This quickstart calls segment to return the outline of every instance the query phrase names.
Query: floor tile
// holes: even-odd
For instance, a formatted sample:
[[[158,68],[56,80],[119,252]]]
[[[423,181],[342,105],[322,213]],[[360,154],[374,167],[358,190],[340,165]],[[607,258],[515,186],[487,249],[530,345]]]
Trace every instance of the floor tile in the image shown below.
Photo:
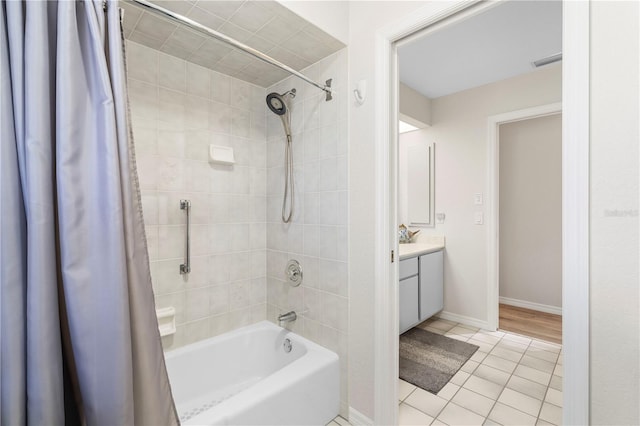
[[[469,327],[457,325],[448,331],[447,333],[451,334],[455,334],[467,337],[467,338],[471,338],[477,331],[477,329],[467,328]]]
[[[417,388],[416,386],[401,379],[398,379],[398,397],[400,401],[404,400],[407,396]]]
[[[455,334],[451,334],[448,332],[443,335],[446,337],[464,342],[467,342],[469,339],[469,337],[462,335]]]
[[[480,364],[477,362],[469,360],[462,366],[460,370],[469,373],[473,373],[473,372],[477,367]]]
[[[471,374],[468,373],[460,370],[451,378],[450,382],[461,387]]]
[[[447,400],[450,400],[460,388],[460,386],[451,383],[447,383],[436,395],[440,397]]]
[[[506,333],[504,337],[504,339],[505,339],[518,343],[526,345],[529,345],[532,341],[532,339],[527,337],[514,334],[510,333]]]
[[[427,326],[438,329],[446,332],[450,330],[458,324],[447,320],[437,319],[436,320],[429,322]]]
[[[507,384],[507,388],[511,389],[540,400],[543,400],[546,393],[547,388],[543,385],[526,379],[521,377],[516,376],[512,376]]]
[[[452,400],[453,403],[462,407],[470,410],[484,417],[488,415],[496,401],[464,388],[459,390]]]
[[[405,399],[404,403],[408,404],[417,409],[433,417],[436,417],[447,403],[448,401],[422,389],[417,388],[409,397]]]
[[[463,387],[470,390],[492,399],[496,400],[500,394],[502,386],[479,377],[473,375],[468,378]]]
[[[564,355],[560,354],[557,361],[558,364],[563,365],[563,356]]]
[[[556,344],[554,343],[546,342],[538,340],[532,340],[531,344],[530,342],[530,347],[537,348],[545,350],[556,353],[559,353],[561,349],[561,345]]]
[[[563,377],[563,365],[559,364],[557,364],[554,369],[553,374],[558,376]]]
[[[340,416],[337,416],[333,421],[342,426],[351,426],[351,423],[347,421],[347,420]]]
[[[402,402],[399,406],[398,421],[399,425],[429,425],[433,422],[433,418],[422,412]]]
[[[498,423],[492,420],[487,418],[483,424],[483,426],[503,426]]]
[[[556,363],[559,357],[557,353],[547,351],[539,348],[533,347],[529,347],[524,355],[526,355],[537,358],[542,359],[549,362]]]
[[[500,337],[492,336],[488,334],[480,332],[477,332],[472,338],[476,340],[482,341],[487,343],[493,345],[497,344],[501,339]]]
[[[427,326],[423,327],[419,327],[431,332],[432,332],[436,334],[444,335],[446,332],[446,331],[439,329]]]
[[[541,419],[538,419],[536,426],[553,426],[553,424],[545,421]]]
[[[479,347],[479,350],[485,352],[490,352],[494,348],[495,344],[485,342],[485,341],[478,340],[472,337],[466,342],[472,344],[473,344]]]
[[[535,425],[537,419],[533,416],[501,403],[497,402],[488,417],[492,420],[503,425]]]
[[[510,374],[492,367],[488,366],[484,364],[480,364],[476,369],[473,374],[474,375],[490,381],[502,386],[506,385],[510,377]]]
[[[502,331],[491,331],[482,329],[478,330],[483,333],[488,334],[492,336],[498,337],[502,338],[506,333]]]
[[[529,345],[527,344],[522,344],[518,342],[509,340],[506,335],[496,346],[496,347],[510,350],[522,354],[528,349]]]
[[[505,388],[497,401],[501,403],[517,409],[535,417],[537,417],[541,407],[542,401],[513,390],[508,388]]]
[[[513,362],[518,362],[522,357],[522,353],[509,349],[504,348],[499,345],[497,345],[491,352],[490,354],[507,360]]]
[[[542,371],[546,373],[552,373],[556,365],[555,363],[547,361],[527,355],[525,354],[520,361],[520,365],[524,365]]]
[[[486,352],[482,352],[484,351],[477,350],[472,356],[470,359],[470,360],[478,362],[482,362],[486,357],[489,354]]]
[[[522,365],[518,365],[515,370],[513,374],[535,382],[547,386],[549,382],[551,377],[551,373],[547,373]]]
[[[437,418],[448,424],[453,425],[481,425],[484,421],[484,417],[477,414],[467,409],[452,403],[449,403],[440,414]]]
[[[438,419],[437,419],[430,425],[433,426],[450,426],[445,423]]]
[[[562,408],[556,406],[545,402],[542,407],[539,418],[550,423],[557,425],[562,425]]]
[[[493,368],[503,371],[510,374],[516,369],[517,363],[498,357],[494,355],[488,355],[482,362],[482,364],[486,365]]]
[[[549,387],[557,390],[561,391],[563,390],[563,386],[562,377],[554,375],[553,375],[550,382]]]
[[[555,389],[549,388],[545,397],[545,402],[546,402],[550,403],[559,407],[563,407],[563,394],[562,392]]]

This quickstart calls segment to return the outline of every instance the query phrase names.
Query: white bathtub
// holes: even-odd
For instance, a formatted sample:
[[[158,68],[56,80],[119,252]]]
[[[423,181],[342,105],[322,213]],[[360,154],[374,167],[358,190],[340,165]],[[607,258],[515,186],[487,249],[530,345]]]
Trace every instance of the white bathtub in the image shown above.
[[[166,361],[174,398],[182,424],[219,425],[326,425],[338,414],[340,393],[339,376],[339,359],[335,353],[267,321],[263,321],[225,334],[171,351],[166,353]],[[292,343],[292,350],[287,353],[284,348],[286,338]]]

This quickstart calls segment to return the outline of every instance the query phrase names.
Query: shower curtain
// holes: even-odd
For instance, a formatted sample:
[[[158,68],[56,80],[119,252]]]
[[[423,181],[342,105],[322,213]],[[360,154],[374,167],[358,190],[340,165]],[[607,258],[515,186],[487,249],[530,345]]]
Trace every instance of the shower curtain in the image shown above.
[[[179,423],[173,403],[156,320],[132,138],[128,114],[123,38],[117,1],[2,1],[0,8],[0,190],[0,418],[2,425],[57,425],[81,423],[91,425],[158,425]]]

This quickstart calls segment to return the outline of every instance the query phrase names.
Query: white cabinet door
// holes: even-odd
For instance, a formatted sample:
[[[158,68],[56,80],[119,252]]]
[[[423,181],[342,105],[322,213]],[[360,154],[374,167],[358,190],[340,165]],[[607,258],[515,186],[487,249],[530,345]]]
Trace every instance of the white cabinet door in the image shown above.
[[[423,321],[432,316],[443,309],[443,251],[433,252],[419,257],[420,269],[420,294],[419,292],[420,305],[419,312],[420,310],[419,321]]]
[[[419,322],[419,308],[418,304],[419,300],[416,296],[418,294],[419,280],[419,276],[417,276],[399,281],[399,332],[402,333],[409,329]]]

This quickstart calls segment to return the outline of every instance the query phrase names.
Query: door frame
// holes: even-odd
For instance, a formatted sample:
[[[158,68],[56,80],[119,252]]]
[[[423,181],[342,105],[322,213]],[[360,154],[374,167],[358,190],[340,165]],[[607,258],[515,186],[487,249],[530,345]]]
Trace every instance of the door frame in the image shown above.
[[[562,113],[562,103],[558,102],[509,112],[488,117],[488,142],[487,159],[488,181],[487,199],[489,200],[488,206],[487,235],[487,299],[488,303],[487,308],[488,317],[487,322],[489,328],[497,331],[499,324],[499,214],[499,125],[543,117]]]
[[[563,152],[562,156],[563,196],[563,331],[564,372],[563,385],[564,393],[563,424],[574,425],[589,424],[589,183],[590,15],[590,2],[563,2]],[[398,412],[398,262],[392,260],[391,252],[397,253],[397,158],[398,84],[396,43],[420,30],[451,22],[461,14],[482,10],[496,3],[479,1],[453,1],[449,2],[431,2],[407,16],[378,30],[375,37],[376,68],[374,85],[375,101],[375,177],[373,183],[375,189],[376,233],[375,241],[374,396],[374,423],[379,424],[397,424]]]

